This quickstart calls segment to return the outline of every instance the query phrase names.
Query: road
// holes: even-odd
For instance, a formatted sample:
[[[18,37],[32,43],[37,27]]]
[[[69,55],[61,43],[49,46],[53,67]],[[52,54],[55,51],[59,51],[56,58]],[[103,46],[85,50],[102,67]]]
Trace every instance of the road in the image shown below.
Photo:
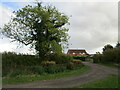
[[[87,83],[90,82],[97,80],[99,80],[108,76],[109,75],[118,75],[118,69],[108,67],[100,65],[87,62],[84,62],[84,64],[90,66],[90,69],[87,71],[79,75],[80,74],[69,77],[61,78],[62,79],[49,80],[37,81],[24,83],[20,84],[4,85],[3,84],[3,88],[69,88],[82,85]]]

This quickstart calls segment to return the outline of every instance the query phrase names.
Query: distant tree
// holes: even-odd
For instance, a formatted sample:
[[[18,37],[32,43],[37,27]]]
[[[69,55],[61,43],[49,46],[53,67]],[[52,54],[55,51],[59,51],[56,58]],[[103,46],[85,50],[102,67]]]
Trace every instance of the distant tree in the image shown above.
[[[109,44],[108,44],[104,46],[103,51],[103,52],[109,49],[113,49],[113,46]]]
[[[115,47],[118,48],[120,48],[120,45],[119,41],[118,41]]]
[[[15,17],[12,17],[10,22],[8,24],[4,25],[4,28],[2,29],[2,33],[6,36],[14,40],[24,44],[27,45],[31,45],[31,47],[34,47],[39,55],[39,57],[43,58],[47,55],[51,53],[61,53],[62,51],[63,44],[66,45],[69,37],[67,31],[68,33],[68,29],[62,26],[66,25],[64,24],[69,24],[68,19],[68,18],[65,14],[60,12],[54,7],[50,5],[46,6],[42,6],[42,4],[38,2],[37,5],[34,6],[28,5],[23,8],[18,10],[19,11],[14,11]]]

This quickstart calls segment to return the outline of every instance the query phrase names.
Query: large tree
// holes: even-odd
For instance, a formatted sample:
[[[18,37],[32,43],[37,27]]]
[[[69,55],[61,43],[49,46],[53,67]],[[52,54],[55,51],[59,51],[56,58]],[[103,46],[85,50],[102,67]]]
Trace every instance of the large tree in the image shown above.
[[[18,10],[19,11],[14,11],[14,14],[15,16],[11,18],[10,22],[8,24],[4,25],[4,27],[2,31],[3,34],[8,37],[14,40],[24,44],[26,45],[30,45],[35,48],[40,57],[43,58],[47,55],[51,53],[61,53],[62,51],[62,45],[66,43],[69,37],[67,33],[68,31],[68,29],[62,26],[66,25],[64,24],[69,24],[68,19],[68,18],[65,14],[60,12],[54,7],[50,5],[46,6],[42,6],[42,3],[38,3],[34,6],[28,5],[23,8]]]

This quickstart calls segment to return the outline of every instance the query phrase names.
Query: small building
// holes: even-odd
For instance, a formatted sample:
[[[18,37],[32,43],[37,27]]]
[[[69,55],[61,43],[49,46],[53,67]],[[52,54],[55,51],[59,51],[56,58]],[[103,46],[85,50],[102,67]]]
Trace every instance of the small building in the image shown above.
[[[67,53],[68,55],[73,56],[74,59],[79,59],[85,61],[85,59],[90,55],[85,51],[87,50],[81,49],[69,49]]]

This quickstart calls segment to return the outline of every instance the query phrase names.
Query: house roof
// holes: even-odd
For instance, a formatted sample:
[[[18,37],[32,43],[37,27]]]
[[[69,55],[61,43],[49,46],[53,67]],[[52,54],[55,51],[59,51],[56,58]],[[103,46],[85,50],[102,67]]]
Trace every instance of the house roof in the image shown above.
[[[87,50],[81,49],[69,49],[67,53],[68,55],[75,56],[88,56],[89,54],[85,51]]]

